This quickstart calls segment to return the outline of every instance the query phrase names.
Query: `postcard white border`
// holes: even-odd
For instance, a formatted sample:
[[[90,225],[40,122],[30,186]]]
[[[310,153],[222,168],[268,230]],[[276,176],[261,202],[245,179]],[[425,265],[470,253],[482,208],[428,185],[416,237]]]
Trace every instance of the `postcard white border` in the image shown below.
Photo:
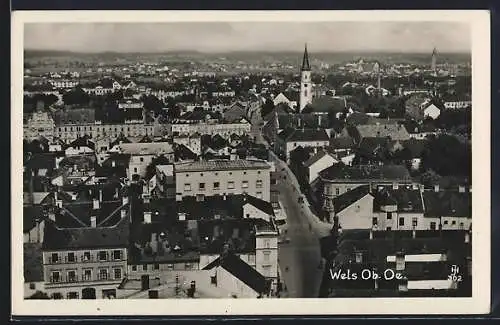
[[[154,11],[18,11],[12,13],[12,56],[11,77],[12,81],[11,136],[12,152],[11,156],[12,248],[12,315],[68,316],[147,315],[326,315],[417,314],[437,315],[450,314],[481,314],[490,312],[490,87],[490,16],[488,11],[368,11]],[[23,23],[38,22],[187,22],[191,21],[223,21],[288,22],[337,21],[406,21],[468,22],[471,26],[472,53],[473,109],[472,131],[473,135],[473,214],[474,218],[473,237],[473,298],[382,298],[286,299],[206,299],[188,300],[178,299],[156,300],[23,300],[23,265],[22,170],[22,162],[23,45]]]

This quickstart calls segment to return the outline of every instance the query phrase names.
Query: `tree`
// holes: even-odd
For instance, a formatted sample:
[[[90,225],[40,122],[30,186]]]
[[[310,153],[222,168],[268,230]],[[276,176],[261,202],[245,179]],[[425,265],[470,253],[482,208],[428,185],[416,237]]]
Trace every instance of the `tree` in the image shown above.
[[[273,101],[269,99],[268,98],[262,106],[261,109],[261,116],[264,117],[272,111],[275,107]]]
[[[422,174],[420,178],[421,183],[426,187],[430,187],[434,185],[440,180],[440,176],[437,174],[431,169],[429,169]]]
[[[144,109],[147,111],[153,111],[156,116],[161,114],[163,110],[164,105],[163,102],[153,95],[145,95],[140,99],[143,101],[144,105]]]
[[[423,152],[421,165],[424,171],[431,169],[441,176],[464,176],[471,177],[472,152],[471,147],[468,143],[461,142],[458,138],[452,135],[443,135],[430,138],[427,146]]]
[[[81,87],[77,87],[72,90],[68,92],[66,92],[63,96],[63,100],[66,105],[88,105],[90,101],[90,97]]]
[[[175,105],[174,106],[170,106],[167,111],[166,114],[168,118],[173,119],[180,117],[181,113],[181,110],[179,106]]]

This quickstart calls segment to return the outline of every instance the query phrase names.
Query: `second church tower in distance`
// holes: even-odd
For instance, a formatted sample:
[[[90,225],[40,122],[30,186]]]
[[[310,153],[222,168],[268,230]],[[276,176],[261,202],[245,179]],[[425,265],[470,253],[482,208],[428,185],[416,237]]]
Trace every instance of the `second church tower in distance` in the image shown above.
[[[306,43],[305,47],[302,64],[301,69],[301,75],[300,94],[299,111],[301,112],[307,105],[312,103],[312,88],[311,73],[311,69],[309,61],[307,47]]]

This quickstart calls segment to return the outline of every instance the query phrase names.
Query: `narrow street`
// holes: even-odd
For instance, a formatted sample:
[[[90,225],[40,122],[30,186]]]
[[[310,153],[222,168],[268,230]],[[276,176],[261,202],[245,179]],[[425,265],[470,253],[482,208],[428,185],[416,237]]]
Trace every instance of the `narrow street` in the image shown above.
[[[323,275],[323,268],[319,268],[321,259],[319,239],[330,234],[331,225],[321,222],[310,210],[307,203],[299,203],[299,197],[303,196],[297,181],[285,163],[279,159],[270,150],[270,158],[274,161],[279,180],[276,188],[279,192],[279,198],[287,216],[286,234],[281,237],[291,239],[288,243],[280,243],[278,253],[281,276],[287,289],[287,297],[294,298],[318,298],[319,290]],[[251,114],[252,134],[258,143],[262,143],[269,147],[269,145],[262,136],[261,129],[262,120],[259,109],[254,109]]]

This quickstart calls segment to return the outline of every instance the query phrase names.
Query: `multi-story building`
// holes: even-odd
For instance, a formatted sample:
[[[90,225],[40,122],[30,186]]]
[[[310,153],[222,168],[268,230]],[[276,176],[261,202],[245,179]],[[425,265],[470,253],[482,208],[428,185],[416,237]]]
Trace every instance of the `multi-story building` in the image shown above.
[[[213,161],[200,161],[175,164],[176,188],[176,199],[181,201],[184,196],[206,196],[240,194],[246,193],[269,202],[270,200],[270,175],[271,165],[262,160],[217,160]]]
[[[54,137],[54,120],[49,112],[43,111],[43,103],[37,103],[37,111],[32,113],[25,122],[23,126],[23,138],[26,140],[32,140],[40,136],[46,137],[49,141],[52,141]]]
[[[329,146],[330,140],[329,136],[324,129],[301,129],[287,128],[278,134],[276,138],[275,147],[278,152],[283,155],[288,164],[290,161],[290,153],[294,150],[299,147],[321,148],[325,148]]]
[[[171,125],[172,133],[183,134],[191,134],[198,133],[202,135],[206,134],[211,135],[219,134],[223,136],[229,136],[234,133],[240,135],[245,134],[249,134],[251,130],[251,124],[245,119],[243,119],[238,122],[228,123],[202,123],[204,122],[188,123],[185,122],[181,123],[175,123]]]
[[[79,85],[79,82],[75,80],[50,80],[49,82],[54,88],[61,89],[71,89]]]
[[[173,142],[175,143],[184,145],[197,155],[201,155],[201,136],[198,134],[191,134],[187,135],[175,136],[173,138]]]
[[[126,275],[127,269],[127,258],[129,222],[125,214],[115,227],[97,227],[94,223],[91,227],[62,229],[49,222],[45,228],[45,237],[43,245],[43,263],[45,291],[52,299],[93,299],[116,298],[118,287]]]
[[[175,158],[174,155],[174,150],[171,143],[167,142],[154,142],[150,143],[122,143],[113,148],[113,151],[130,156],[129,164],[127,173],[130,180],[135,173],[143,178],[146,174],[147,166],[157,157],[161,156],[165,157],[168,161],[173,163]]]

